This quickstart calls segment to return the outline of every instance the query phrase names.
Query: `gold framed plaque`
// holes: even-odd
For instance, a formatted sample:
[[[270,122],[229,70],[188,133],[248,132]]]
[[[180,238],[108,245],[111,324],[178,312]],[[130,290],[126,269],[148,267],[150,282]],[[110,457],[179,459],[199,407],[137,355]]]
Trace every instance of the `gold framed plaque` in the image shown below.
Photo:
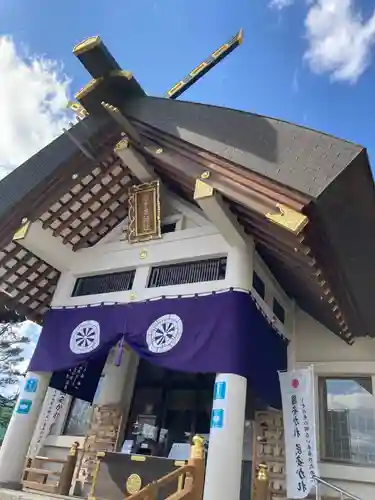
[[[160,186],[159,181],[153,181],[151,182],[131,187],[130,190],[128,206],[129,206],[128,219],[128,239],[129,243],[134,243],[161,238],[160,196]]]

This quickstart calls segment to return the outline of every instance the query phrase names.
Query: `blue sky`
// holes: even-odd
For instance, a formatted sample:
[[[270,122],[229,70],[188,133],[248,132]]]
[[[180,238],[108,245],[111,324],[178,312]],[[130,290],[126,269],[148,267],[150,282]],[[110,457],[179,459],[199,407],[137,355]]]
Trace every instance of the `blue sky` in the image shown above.
[[[25,70],[5,92],[4,83],[0,83],[0,99],[8,92],[6,101],[19,108],[26,107],[27,117],[23,116],[25,109],[9,110],[5,113],[12,122],[0,143],[0,167],[11,168],[55,136],[67,119],[60,110],[65,96],[76,91],[88,81],[89,76],[72,54],[72,46],[87,36],[99,34],[125,70],[131,70],[149,94],[159,96],[240,28],[245,28],[245,43],[184,95],[184,99],[242,109],[299,123],[365,145],[375,159],[375,141],[373,132],[375,67],[373,63],[373,45],[375,38],[374,3],[369,0],[234,0],[225,3],[221,0],[174,0],[94,1],[0,0],[0,35],[6,36],[0,49],[1,80],[7,76],[3,68],[15,71],[9,53],[11,42],[14,58],[18,58],[18,63],[34,64],[31,70],[35,74],[35,63],[39,63],[39,87],[32,88],[30,74]],[[41,106],[43,84],[46,88],[46,97],[51,101],[47,111]],[[19,97],[28,86],[32,99]],[[20,133],[19,147],[16,152],[12,144]],[[42,71],[50,73],[50,80],[41,78]],[[30,137],[28,124],[36,128]],[[0,106],[0,125],[5,129]],[[64,73],[72,81],[68,84],[64,78]],[[32,98],[40,100],[33,107]]]

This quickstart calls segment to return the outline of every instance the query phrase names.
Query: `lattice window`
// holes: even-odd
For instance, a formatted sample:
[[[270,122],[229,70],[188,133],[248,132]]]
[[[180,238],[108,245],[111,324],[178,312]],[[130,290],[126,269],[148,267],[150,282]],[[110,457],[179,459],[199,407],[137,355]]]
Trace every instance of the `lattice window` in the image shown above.
[[[90,295],[107,293],[131,290],[135,275],[135,270],[126,271],[120,272],[77,278],[72,295],[73,297]]]
[[[225,256],[224,258],[209,259],[205,260],[154,267],[151,270],[148,284],[148,288],[175,285],[211,281],[224,280],[226,273],[226,266],[227,260]]]

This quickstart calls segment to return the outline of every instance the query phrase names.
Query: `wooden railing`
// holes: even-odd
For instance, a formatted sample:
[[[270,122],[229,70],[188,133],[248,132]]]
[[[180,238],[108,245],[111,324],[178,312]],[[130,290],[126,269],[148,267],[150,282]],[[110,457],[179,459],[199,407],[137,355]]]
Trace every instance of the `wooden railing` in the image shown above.
[[[74,442],[70,450],[66,459],[55,459],[47,457],[37,456],[33,458],[28,458],[23,475],[22,483],[24,488],[67,496],[70,489],[77,460],[79,442]],[[44,465],[55,464],[62,465],[59,470],[46,469],[42,467]]]
[[[157,500],[160,489],[174,482],[177,482],[177,491],[167,497],[165,500],[201,500],[203,496],[204,478],[205,471],[204,450],[203,444],[204,440],[199,436],[194,436],[190,457],[187,465],[182,466],[163,477],[149,484],[139,491],[126,499],[135,500]]]

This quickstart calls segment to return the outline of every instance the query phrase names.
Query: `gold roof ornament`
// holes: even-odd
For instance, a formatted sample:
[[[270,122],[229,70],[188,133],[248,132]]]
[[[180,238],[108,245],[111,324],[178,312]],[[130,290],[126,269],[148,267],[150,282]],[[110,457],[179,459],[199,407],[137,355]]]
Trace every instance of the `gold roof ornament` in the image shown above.
[[[309,223],[308,217],[301,213],[293,209],[282,204],[278,203],[276,206],[279,211],[275,213],[270,212],[266,214],[266,218],[272,222],[273,222],[285,229],[295,234],[299,234],[305,227]]]
[[[89,116],[89,114],[87,110],[79,102],[69,101],[67,105],[67,108],[74,112],[78,118],[82,119],[88,116]]]

